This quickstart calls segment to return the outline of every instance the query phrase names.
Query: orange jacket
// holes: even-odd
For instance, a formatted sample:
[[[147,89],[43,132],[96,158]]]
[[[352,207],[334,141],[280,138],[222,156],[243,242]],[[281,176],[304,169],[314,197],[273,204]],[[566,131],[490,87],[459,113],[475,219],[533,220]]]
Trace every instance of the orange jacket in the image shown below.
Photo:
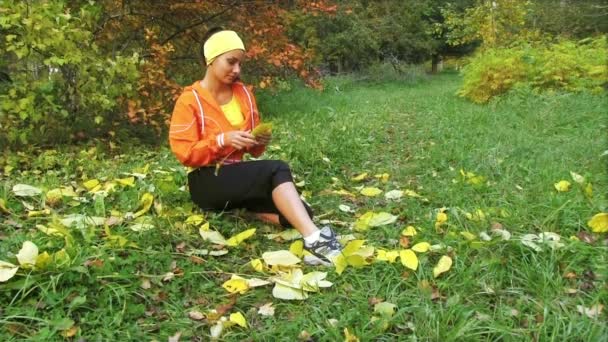
[[[185,88],[176,103],[171,119],[169,135],[169,140],[172,151],[183,165],[191,167],[198,167],[210,165],[222,160],[227,156],[226,163],[241,161],[244,153],[249,153],[256,157],[264,153],[265,145],[257,145],[251,148],[242,150],[236,150],[232,147],[223,145],[223,133],[234,130],[234,128],[226,118],[219,105],[209,92],[202,87],[198,81],[192,85]],[[235,82],[232,86],[233,93],[239,104],[245,118],[242,130],[252,130],[259,122],[259,115],[254,96],[241,82]]]

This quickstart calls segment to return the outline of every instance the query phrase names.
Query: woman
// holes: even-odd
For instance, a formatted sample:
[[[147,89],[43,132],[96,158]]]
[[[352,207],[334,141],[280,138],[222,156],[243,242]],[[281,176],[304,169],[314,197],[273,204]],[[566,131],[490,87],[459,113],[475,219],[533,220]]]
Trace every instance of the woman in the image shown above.
[[[288,164],[281,161],[270,160],[242,161],[245,152],[257,157],[263,153],[271,138],[271,133],[254,136],[250,133],[260,121],[254,96],[239,80],[241,66],[245,52],[244,44],[234,31],[216,29],[210,31],[203,47],[207,68],[203,79],[186,88],[177,101],[172,115],[169,138],[172,151],[183,165],[189,167],[188,180],[192,200],[204,210],[224,210],[243,208],[256,213],[260,219],[284,226],[292,226],[300,232],[304,239],[304,248],[312,254],[305,257],[305,262],[312,264],[332,265],[332,261],[342,250],[331,227],[318,228],[313,222],[311,209],[299,199]]]

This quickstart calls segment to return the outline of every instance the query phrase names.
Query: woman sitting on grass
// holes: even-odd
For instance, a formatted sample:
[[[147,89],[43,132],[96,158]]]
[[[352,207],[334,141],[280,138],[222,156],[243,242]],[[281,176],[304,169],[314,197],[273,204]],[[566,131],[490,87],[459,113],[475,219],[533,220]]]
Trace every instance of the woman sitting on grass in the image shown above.
[[[218,211],[243,208],[253,212],[262,220],[286,227],[291,225],[301,233],[304,239],[304,248],[313,255],[305,257],[305,263],[331,265],[333,260],[342,250],[331,227],[318,228],[312,221],[312,211],[300,198],[295,188],[289,166],[284,161],[272,160],[242,161],[245,152],[257,157],[263,153],[271,138],[270,132],[254,136],[250,133],[258,125],[260,120],[254,96],[239,80],[242,62],[245,56],[244,44],[234,31],[214,29],[208,33],[203,47],[205,60],[207,66],[204,78],[185,88],[175,105],[171,120],[169,139],[172,151],[183,165],[189,167],[188,180],[191,198],[201,209]]]

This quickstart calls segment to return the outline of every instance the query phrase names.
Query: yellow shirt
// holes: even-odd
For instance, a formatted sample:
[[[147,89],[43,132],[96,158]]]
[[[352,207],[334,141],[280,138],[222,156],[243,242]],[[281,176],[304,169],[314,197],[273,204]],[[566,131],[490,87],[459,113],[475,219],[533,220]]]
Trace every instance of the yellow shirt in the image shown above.
[[[241,111],[240,105],[233,95],[231,99],[227,104],[221,105],[221,108],[225,116],[235,129],[240,129],[244,121],[244,117]]]

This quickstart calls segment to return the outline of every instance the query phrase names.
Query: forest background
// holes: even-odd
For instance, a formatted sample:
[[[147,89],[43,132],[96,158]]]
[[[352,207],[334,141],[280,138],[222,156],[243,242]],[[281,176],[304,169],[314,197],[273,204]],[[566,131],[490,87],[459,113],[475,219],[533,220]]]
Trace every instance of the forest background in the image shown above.
[[[459,69],[466,66],[460,94],[480,104],[513,88],[602,92],[606,77],[606,33],[608,29],[608,2],[600,0],[560,1],[539,0],[379,1],[178,1],[156,2],[130,0],[108,1],[17,1],[3,0],[0,6],[0,142],[5,153],[10,149],[69,143],[98,138],[117,144],[133,139],[148,143],[163,143],[172,106],[182,87],[203,76],[201,40],[208,28],[223,26],[239,32],[248,46],[244,80],[258,89],[280,90],[286,88],[297,77],[316,89],[323,89],[323,76],[348,73],[374,78],[408,74],[427,62],[426,71],[437,72],[441,65]]]

